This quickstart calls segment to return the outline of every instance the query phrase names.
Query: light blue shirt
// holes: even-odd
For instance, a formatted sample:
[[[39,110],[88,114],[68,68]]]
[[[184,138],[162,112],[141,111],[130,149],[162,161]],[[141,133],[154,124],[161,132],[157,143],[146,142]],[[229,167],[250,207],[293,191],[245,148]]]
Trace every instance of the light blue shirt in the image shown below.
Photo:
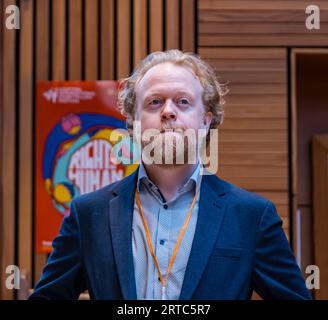
[[[186,218],[197,188],[199,188],[201,183],[200,164],[198,165],[189,179],[172,200],[166,201],[158,188],[148,177],[143,165],[141,164],[139,169],[137,186],[142,209],[146,219],[148,226],[154,251],[164,280],[166,275],[171,257],[179,235]],[[138,299],[161,299],[162,284],[159,280],[158,272],[147,244],[147,238],[136,201],[134,207],[132,230],[132,242],[134,269],[135,273],[137,296]],[[178,250],[177,255],[171,270],[166,288],[166,293],[167,299],[179,299],[185,272],[194,236],[197,221],[199,201],[199,191],[190,220]]]

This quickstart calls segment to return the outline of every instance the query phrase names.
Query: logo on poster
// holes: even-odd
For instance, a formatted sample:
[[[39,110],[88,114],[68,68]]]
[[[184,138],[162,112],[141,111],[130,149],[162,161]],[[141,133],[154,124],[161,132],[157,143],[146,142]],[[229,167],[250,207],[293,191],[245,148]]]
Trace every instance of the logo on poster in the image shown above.
[[[83,100],[91,100],[95,97],[96,93],[97,92],[91,91],[82,90],[82,88],[76,87],[56,87],[50,89],[43,93],[44,98],[48,101],[55,104],[57,103],[66,104],[78,104]]]

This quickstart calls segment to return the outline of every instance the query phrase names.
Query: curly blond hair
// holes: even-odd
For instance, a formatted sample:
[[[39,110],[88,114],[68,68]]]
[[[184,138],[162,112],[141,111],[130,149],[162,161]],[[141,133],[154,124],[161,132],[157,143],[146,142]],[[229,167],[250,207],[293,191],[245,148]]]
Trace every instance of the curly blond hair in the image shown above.
[[[180,66],[189,67],[197,77],[203,88],[203,94],[202,98],[206,113],[207,112],[211,112],[213,116],[210,126],[210,129],[219,127],[217,126],[223,122],[223,107],[225,103],[224,95],[228,92],[227,83],[223,84],[219,83],[216,77],[215,71],[208,63],[201,59],[199,55],[188,52],[185,53],[179,50],[175,49],[174,50],[160,51],[154,52],[150,54],[140,62],[138,66],[134,70],[130,77],[121,80],[118,96],[118,106],[121,110],[122,114],[126,116],[126,122],[128,130],[131,133],[136,107],[136,86],[146,73],[150,69],[156,65],[168,62]]]

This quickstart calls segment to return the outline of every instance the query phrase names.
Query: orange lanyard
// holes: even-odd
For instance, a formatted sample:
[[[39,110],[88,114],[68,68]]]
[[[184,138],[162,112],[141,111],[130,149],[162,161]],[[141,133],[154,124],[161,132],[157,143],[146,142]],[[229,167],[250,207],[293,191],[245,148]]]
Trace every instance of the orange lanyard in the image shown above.
[[[162,300],[166,299],[166,287],[168,280],[169,275],[177,254],[180,245],[184,234],[189,222],[191,215],[193,209],[195,204],[198,192],[198,189],[197,189],[190,208],[187,216],[184,223],[175,246],[170,260],[169,265],[165,279],[164,280],[156,257],[153,248],[149,231],[147,223],[143,212],[141,207],[140,200],[137,190],[136,189],[135,196],[136,201],[144,228],[146,233],[148,246],[158,272],[159,278],[162,285]]]

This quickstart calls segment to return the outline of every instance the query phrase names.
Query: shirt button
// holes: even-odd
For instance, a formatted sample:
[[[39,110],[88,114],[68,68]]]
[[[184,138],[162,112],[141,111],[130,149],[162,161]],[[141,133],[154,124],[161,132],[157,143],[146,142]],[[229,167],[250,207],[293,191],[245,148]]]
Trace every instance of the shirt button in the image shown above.
[[[150,186],[148,187],[152,187],[153,186],[152,183],[147,184]]]
[[[163,240],[160,240],[160,244],[163,245],[165,244],[165,240],[161,239]]]
[[[168,209],[168,205],[166,204],[164,204],[163,208],[166,209]]]

